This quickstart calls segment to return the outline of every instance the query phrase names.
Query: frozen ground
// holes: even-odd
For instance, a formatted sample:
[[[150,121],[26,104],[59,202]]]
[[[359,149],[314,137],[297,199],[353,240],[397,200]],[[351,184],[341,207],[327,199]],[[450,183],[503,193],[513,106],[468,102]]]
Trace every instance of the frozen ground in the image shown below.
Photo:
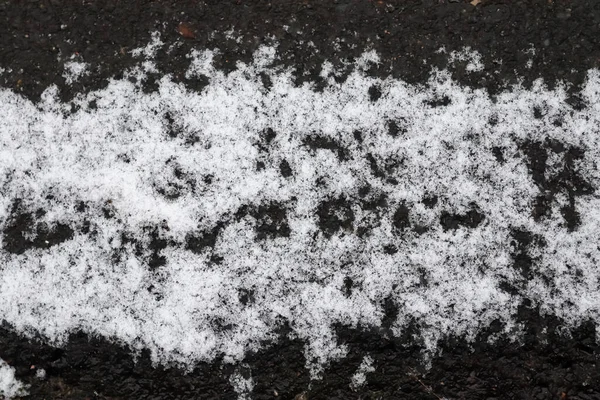
[[[393,398],[454,399],[589,399],[599,396],[597,266],[598,107],[600,6],[592,1],[457,2],[427,1],[396,3],[338,0],[331,2],[177,2],[144,0],[124,9],[117,0],[97,2],[0,3],[0,350],[4,392],[27,388],[30,398],[63,399],[106,398],[389,399]]]
[[[418,323],[427,352],[435,352],[438,340],[449,335],[471,338],[495,321],[503,323],[503,334],[518,340],[521,328],[514,318],[523,299],[564,320],[566,329],[598,318],[599,250],[598,178],[600,74],[590,69],[582,98],[587,107],[581,111],[567,104],[565,88],[546,90],[540,81],[531,89],[516,87],[492,98],[484,91],[460,86],[440,71],[424,85],[410,85],[398,80],[369,78],[362,72],[379,59],[375,53],[365,53],[345,83],[335,83],[335,71],[324,69],[329,84],[319,93],[306,84],[298,88],[284,69],[269,69],[277,49],[262,46],[249,66],[241,64],[227,76],[212,67],[213,51],[194,52],[188,75],[203,74],[210,82],[201,93],[191,92],[165,75],[154,93],[146,94],[140,88],[151,58],[102,89],[62,104],[51,86],[37,105],[9,90],[1,91],[2,246],[0,280],[0,312],[5,320],[25,335],[37,333],[57,344],[77,330],[118,340],[138,350],[149,348],[155,361],[189,365],[223,356],[226,362],[237,362],[268,343],[285,320],[291,325],[292,335],[305,341],[307,365],[316,379],[330,360],[346,356],[347,348],[337,340],[333,326],[382,327],[398,337],[409,324]],[[391,320],[385,307],[397,309]]]

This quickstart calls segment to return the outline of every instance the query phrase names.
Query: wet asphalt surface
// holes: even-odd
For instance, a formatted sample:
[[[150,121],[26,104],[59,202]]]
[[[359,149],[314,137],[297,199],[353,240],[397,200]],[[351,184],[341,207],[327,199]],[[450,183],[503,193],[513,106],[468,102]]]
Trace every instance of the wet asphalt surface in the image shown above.
[[[426,1],[391,2],[362,0],[249,2],[243,1],[47,1],[0,1],[0,69],[0,84],[36,102],[49,84],[57,84],[62,101],[71,101],[76,95],[104,87],[109,79],[121,77],[125,69],[139,62],[128,51],[149,43],[151,31],[159,31],[166,46],[177,44],[170,54],[160,49],[156,57],[158,72],[147,77],[143,89],[150,92],[157,88],[156,80],[168,73],[192,90],[201,90],[208,82],[184,77],[191,60],[185,56],[194,48],[220,48],[214,63],[219,70],[233,71],[237,60],[248,62],[259,45],[278,42],[281,66],[294,66],[296,83],[313,82],[317,90],[326,84],[319,75],[324,60],[349,73],[342,60],[358,57],[366,49],[376,50],[382,62],[368,71],[371,76],[400,78],[410,83],[425,83],[431,66],[448,69],[459,83],[487,90],[493,95],[522,79],[525,87],[540,77],[551,87],[560,79],[572,83],[569,102],[575,107],[585,107],[576,93],[588,70],[600,65],[600,3],[593,1],[483,1],[474,7],[470,2]],[[303,342],[287,338],[288,327],[282,325],[278,342],[247,356],[243,367],[254,379],[253,399],[600,399],[600,369],[597,365],[599,352],[594,323],[583,324],[569,338],[559,334],[560,319],[542,315],[525,300],[516,317],[527,328],[519,343],[501,339],[490,345],[488,337],[502,330],[500,324],[493,324],[471,344],[459,338],[448,338],[429,369],[423,364],[417,324],[400,337],[390,336],[389,325],[398,311],[392,301],[385,304],[387,324],[377,331],[359,331],[340,326],[337,330],[340,340],[348,345],[349,356],[329,366],[321,381],[311,381],[305,366]],[[17,378],[30,385],[30,399],[237,399],[228,379],[236,367],[218,362],[198,366],[190,374],[175,367],[153,367],[148,354],[143,353],[136,363],[127,348],[104,339],[74,333],[65,348],[54,348],[37,339],[24,339],[4,323],[0,329],[0,357],[16,369]],[[5,233],[5,251],[17,253],[36,246],[36,242],[24,239],[34,220],[13,215],[13,223]],[[448,65],[447,55],[435,52],[442,46],[448,52],[468,46],[481,53],[484,70],[467,74],[466,62]],[[64,63],[72,54],[90,64],[92,72],[71,85],[65,85]],[[543,174],[550,144],[528,143],[529,170],[533,176]],[[350,379],[367,353],[373,358],[375,371],[369,375],[366,385],[355,392],[349,387]],[[518,232],[514,237],[521,251],[514,256],[515,267],[525,271],[532,262],[527,248],[537,244]],[[562,217],[575,228],[578,223],[576,210],[567,210]],[[60,242],[68,232],[57,231],[42,239]],[[48,373],[43,381],[34,376],[41,367]],[[542,201],[534,211],[543,216],[546,206]],[[226,33],[233,28],[238,41]]]

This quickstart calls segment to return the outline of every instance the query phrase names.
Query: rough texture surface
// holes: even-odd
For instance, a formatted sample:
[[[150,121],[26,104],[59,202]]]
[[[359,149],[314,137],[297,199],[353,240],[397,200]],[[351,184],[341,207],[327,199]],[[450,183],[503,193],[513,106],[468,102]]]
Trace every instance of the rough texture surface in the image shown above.
[[[52,83],[59,84],[63,98],[71,98],[75,93],[103,87],[109,78],[120,74],[136,60],[128,51],[149,42],[153,31],[161,32],[162,41],[175,46],[168,56],[164,51],[157,53],[157,77],[167,72],[194,88],[202,88],[203,82],[197,79],[187,80],[184,75],[191,61],[186,57],[193,48],[219,48],[223,52],[215,58],[215,67],[226,71],[235,69],[237,60],[249,62],[258,45],[276,40],[280,43],[281,63],[296,68],[298,84],[306,80],[323,81],[319,74],[324,60],[339,68],[343,61],[359,57],[365,49],[374,49],[381,57],[381,64],[371,71],[374,75],[399,77],[408,82],[424,82],[430,71],[430,66],[445,68],[448,62],[447,53],[469,47],[481,53],[482,70],[468,73],[467,62],[458,60],[452,71],[455,78],[464,83],[487,88],[493,93],[524,76],[526,85],[543,76],[551,86],[556,80],[565,80],[577,86],[583,81],[587,69],[599,66],[600,60],[600,4],[593,1],[540,0],[518,1],[482,1],[477,7],[462,1],[424,0],[398,3],[379,1],[345,0],[322,2],[283,0],[270,2],[212,1],[136,1],[124,7],[122,1],[47,1],[17,3],[7,0],[0,2],[0,67],[7,69],[0,77],[1,86],[12,88],[35,100]],[[64,65],[73,58],[90,64],[93,73],[83,77],[71,87],[63,85]],[[154,83],[150,78],[147,83],[150,91]],[[437,51],[442,47],[446,48],[446,54]]]
[[[597,383],[600,378],[600,370],[597,366],[598,347],[593,326],[585,323],[568,338],[556,331],[557,319],[540,317],[536,310],[521,306],[520,316],[529,327],[522,343],[512,343],[500,340],[492,344],[487,343],[488,336],[500,330],[500,326],[492,326],[489,331],[482,333],[475,343],[469,345],[460,339],[449,339],[444,343],[442,354],[432,360],[430,369],[425,367],[418,343],[412,343],[410,335],[392,339],[385,332],[359,331],[339,327],[340,338],[350,347],[351,356],[329,366],[322,380],[312,382],[305,366],[303,343],[285,338],[285,328],[278,344],[258,353],[249,355],[243,366],[243,371],[251,371],[254,382],[253,399],[293,399],[303,395],[310,399],[440,399],[596,399],[599,395]],[[141,398],[164,399],[237,399],[228,379],[236,367],[229,365],[200,365],[190,373],[176,368],[153,367],[147,354],[143,354],[134,362],[128,350],[105,340],[74,334],[65,348],[56,348],[21,338],[13,333],[8,326],[0,331],[1,356],[15,368],[17,376],[25,383],[31,384],[30,393],[32,398],[61,399],[85,399],[89,398],[120,399]],[[355,390],[350,387],[351,379],[366,354],[373,359],[374,372],[369,373],[365,385]],[[35,376],[40,367],[47,372],[43,381]]]
[[[200,91],[208,83],[200,77],[185,77],[191,61],[187,56],[193,48],[220,48],[214,62],[217,69],[232,71],[238,60],[248,62],[261,44],[279,43],[278,64],[293,67],[297,85],[310,80],[317,88],[325,86],[320,73],[324,60],[343,71],[347,64],[370,48],[379,53],[381,63],[367,70],[372,76],[400,78],[411,83],[423,83],[433,67],[448,69],[460,84],[486,88],[493,94],[523,78],[525,87],[541,76],[551,87],[558,79],[573,83],[570,101],[575,108],[584,106],[576,92],[589,69],[600,65],[600,5],[593,1],[483,1],[476,6],[466,2],[431,1],[394,3],[361,0],[324,2],[298,1],[249,2],[236,1],[194,2],[157,2],[85,1],[46,1],[34,2],[0,1],[0,84],[37,102],[48,85],[57,83],[61,100],[70,101],[78,94],[105,87],[111,78],[120,78],[125,69],[139,61],[129,50],[145,45],[157,30],[171,52],[157,51],[156,72],[149,74],[143,86],[149,93],[157,88],[156,79],[168,73],[191,89]],[[552,316],[542,316],[527,303],[520,305],[518,316],[527,331],[522,342],[514,343],[501,338],[490,344],[487,339],[503,329],[500,323],[494,324],[471,344],[460,338],[448,338],[428,369],[422,356],[417,327],[394,339],[385,324],[380,331],[337,328],[340,341],[348,346],[350,356],[329,366],[319,381],[312,381],[305,366],[304,343],[289,338],[285,327],[281,329],[279,342],[249,357],[239,367],[216,362],[185,372],[173,367],[152,366],[149,355],[143,352],[135,363],[130,350],[104,339],[74,333],[64,348],[55,348],[41,342],[20,337],[6,324],[0,331],[0,357],[16,369],[17,378],[30,385],[31,398],[64,399],[102,398],[107,399],[152,398],[159,399],[238,398],[229,380],[234,374],[253,375],[252,399],[344,399],[600,399],[598,349],[594,324],[584,324],[569,336],[559,331],[560,321]],[[591,193],[592,187],[571,168],[582,155],[577,148],[562,149],[560,143],[523,142],[522,146],[533,181],[546,195],[537,200],[533,212],[535,218],[548,217],[549,205],[560,191],[566,193],[569,201],[560,213],[570,230],[581,222],[574,204],[577,196]],[[10,222],[4,232],[3,250],[13,254],[60,244],[72,236],[75,228],[60,223],[51,229],[33,223],[40,216],[15,204]],[[238,218],[249,215],[257,220],[257,236],[260,240],[290,236],[284,207],[274,204],[240,210]],[[356,217],[343,196],[320,204],[317,215],[324,234],[330,236],[351,226]],[[525,281],[530,277],[533,259],[531,248],[545,245],[529,232],[514,231],[514,266]],[[152,269],[159,269],[165,262],[159,252],[169,245],[157,227],[148,227],[148,240],[141,252]],[[442,213],[440,223],[444,230],[478,226],[485,219],[475,205],[463,214]],[[213,245],[223,226],[217,224],[214,230],[187,236],[184,246],[195,253]],[[448,64],[449,54],[468,46],[480,54],[483,68],[473,71],[466,60]],[[421,229],[411,225],[409,205],[401,204],[393,211],[394,227],[400,232]],[[366,356],[372,357],[374,368],[361,388],[351,388],[350,379]],[[344,149],[334,142],[313,136],[304,143],[312,152],[325,148],[344,160]],[[566,168],[551,180],[544,178],[549,154],[563,153]],[[89,72],[67,86],[66,64],[75,60],[87,63]],[[176,187],[162,188],[165,198],[189,189],[187,180],[174,172]],[[385,198],[369,198],[366,187],[364,209],[386,207]],[[375,177],[386,179],[386,173],[373,157],[370,166]],[[283,159],[277,167],[285,178],[293,173],[291,165]],[[386,316],[392,321],[397,310],[392,302],[386,305]],[[401,135],[402,127],[395,123],[389,125],[389,135]],[[500,164],[507,161],[500,147],[493,154]],[[240,293],[241,302],[252,302],[252,291]],[[382,95],[378,87],[368,91],[373,102]],[[424,200],[425,207],[436,207],[437,197]],[[519,288],[507,282],[504,290],[517,293]],[[122,242],[135,248],[139,245],[124,236]],[[268,131],[262,140],[265,147],[272,138]],[[351,293],[354,282],[344,281],[346,290]],[[103,211],[106,218],[112,218],[109,204]],[[47,373],[43,379],[35,373],[42,368]],[[210,260],[218,264],[220,255],[214,254]],[[442,107],[446,99],[433,100]]]

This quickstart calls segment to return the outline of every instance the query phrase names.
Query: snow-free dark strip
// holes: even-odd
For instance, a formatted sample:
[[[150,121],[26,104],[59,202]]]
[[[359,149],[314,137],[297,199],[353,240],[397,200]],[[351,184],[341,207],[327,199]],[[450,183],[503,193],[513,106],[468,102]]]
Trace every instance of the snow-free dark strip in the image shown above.
[[[432,399],[440,398],[457,399],[593,399],[600,394],[596,383],[600,378],[600,368],[597,364],[598,348],[593,324],[585,323],[573,331],[572,336],[566,336],[557,329],[560,321],[552,317],[541,317],[537,311],[523,304],[519,311],[519,317],[528,327],[522,341],[517,343],[499,339],[489,342],[502,328],[498,322],[480,334],[475,342],[467,343],[459,337],[444,341],[442,353],[432,359],[429,368],[422,362],[420,345],[412,341],[410,334],[419,334],[416,326],[400,338],[394,338],[382,331],[364,331],[338,327],[338,333],[341,341],[349,345],[351,356],[332,364],[324,373],[322,380],[312,381],[305,367],[304,343],[288,338],[289,329],[281,328],[277,344],[251,355],[241,365],[200,364],[191,372],[171,367],[154,366],[146,352],[134,359],[128,349],[100,338],[91,338],[83,334],[73,334],[65,347],[52,347],[35,340],[23,339],[7,326],[0,329],[0,356],[14,367],[16,377],[29,387],[30,398],[70,400],[89,398],[116,399],[148,398],[185,400],[190,399],[234,399],[238,397],[230,382],[230,377],[238,375],[253,380],[252,398],[257,400],[306,398],[311,399]],[[366,356],[371,359],[374,371],[366,373],[365,385],[351,387],[352,380]]]
[[[432,67],[444,68],[448,66],[458,81],[495,92],[522,78],[527,86],[541,76],[550,86],[558,80],[565,80],[577,87],[585,78],[585,71],[598,66],[600,58],[600,4],[592,0],[543,0],[512,2],[497,0],[483,0],[475,6],[466,1],[405,1],[401,2],[361,0],[307,1],[276,0],[268,2],[227,0],[223,1],[66,1],[48,0],[33,2],[4,0],[0,5],[0,84],[36,101],[49,85],[58,84],[62,99],[69,99],[80,93],[104,87],[111,77],[118,77],[138,61],[129,51],[149,41],[152,32],[159,31],[166,46],[157,53],[157,71],[146,78],[146,91],[156,89],[156,79],[168,73],[191,88],[201,90],[206,83],[201,77],[185,78],[190,61],[187,56],[193,48],[222,49],[215,59],[215,67],[224,71],[235,70],[237,61],[249,62],[258,46],[276,41],[280,43],[277,65],[293,67],[297,84],[310,80],[318,87],[325,85],[320,73],[323,62],[328,61],[343,72],[336,79],[343,81],[352,66],[342,62],[358,58],[366,49],[373,49],[381,56],[381,63],[369,71],[373,76],[384,77],[390,76],[417,83],[426,79]],[[479,51],[484,68],[469,72],[468,63],[459,57],[449,66],[447,54],[437,50],[460,51],[466,47]],[[89,73],[71,85],[66,85],[65,65],[74,60],[89,62]]]

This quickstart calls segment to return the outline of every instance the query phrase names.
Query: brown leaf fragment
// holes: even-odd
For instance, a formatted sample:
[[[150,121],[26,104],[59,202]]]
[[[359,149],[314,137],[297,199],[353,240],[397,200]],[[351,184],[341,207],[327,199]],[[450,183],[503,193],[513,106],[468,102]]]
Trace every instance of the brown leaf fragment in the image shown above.
[[[471,5],[476,6],[482,2],[482,0],[472,0],[470,3]]]
[[[188,24],[181,22],[178,26],[177,30],[184,38],[193,39],[196,37],[193,31]]]

